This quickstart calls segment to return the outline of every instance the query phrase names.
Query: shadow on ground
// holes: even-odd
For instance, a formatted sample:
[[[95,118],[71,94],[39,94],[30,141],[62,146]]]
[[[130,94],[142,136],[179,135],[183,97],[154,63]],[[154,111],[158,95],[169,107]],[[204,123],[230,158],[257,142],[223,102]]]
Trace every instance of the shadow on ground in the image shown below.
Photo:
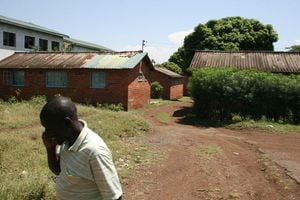
[[[223,127],[232,124],[236,123],[231,121],[225,122],[223,121],[213,120],[199,119],[193,110],[193,108],[188,106],[185,106],[181,108],[183,109],[176,110],[173,114],[172,117],[177,118],[176,123],[187,125],[191,125],[199,127]]]

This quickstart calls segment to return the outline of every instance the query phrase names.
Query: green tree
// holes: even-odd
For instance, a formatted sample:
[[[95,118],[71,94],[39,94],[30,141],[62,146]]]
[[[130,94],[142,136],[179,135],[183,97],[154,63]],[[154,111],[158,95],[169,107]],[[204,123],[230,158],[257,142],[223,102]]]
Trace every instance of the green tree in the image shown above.
[[[292,46],[285,48],[287,49],[291,52],[300,52],[300,45],[292,45]]]
[[[223,50],[227,51],[250,50],[258,50],[273,51],[274,49],[273,43],[278,40],[278,35],[271,25],[265,25],[258,21],[254,19],[248,19],[240,17],[228,17],[217,20],[211,20],[204,24],[200,24],[194,28],[194,30],[192,33],[185,37],[183,46],[178,49],[168,60],[177,64],[183,68],[183,70],[186,70],[190,63],[194,54],[195,50]]]
[[[164,62],[164,63],[156,65],[156,67],[160,67],[165,68],[176,73],[181,74],[182,74],[182,70],[176,63],[170,62]]]

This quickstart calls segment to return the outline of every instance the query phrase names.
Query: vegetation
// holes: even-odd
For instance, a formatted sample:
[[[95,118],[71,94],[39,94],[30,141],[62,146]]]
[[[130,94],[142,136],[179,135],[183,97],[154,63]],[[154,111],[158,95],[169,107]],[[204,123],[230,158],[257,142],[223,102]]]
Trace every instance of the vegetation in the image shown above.
[[[182,74],[183,73],[181,67],[179,67],[176,63],[170,62],[164,62],[164,63],[156,65],[156,67],[160,67],[165,68],[178,74]]]
[[[151,98],[155,98],[158,99],[162,97],[163,91],[163,87],[159,82],[155,81],[151,83]]]
[[[223,152],[223,151],[220,147],[216,146],[211,146],[203,145],[199,147],[198,146],[196,154],[201,158],[208,159],[212,159],[222,154]]]
[[[191,86],[190,84],[191,93],[194,99],[194,107],[197,114],[201,119],[205,119],[219,121],[230,121],[234,115],[239,115],[244,119],[249,118],[257,120],[263,117],[269,120],[288,122],[300,123],[300,75],[285,75],[254,71],[223,68],[205,68],[194,71],[191,80]]]
[[[161,113],[158,113],[155,117],[158,121],[162,123],[167,124],[170,122],[170,118],[169,114],[168,114],[164,112],[159,112]]]
[[[0,101],[0,110],[1,114],[0,119],[0,178],[1,182],[0,187],[0,199],[6,200],[9,199],[55,199],[54,182],[55,177],[48,168],[46,154],[41,138],[42,128],[39,121],[39,113],[46,100],[41,97],[36,97],[28,101],[17,102],[14,98],[8,102]],[[130,175],[132,171],[136,166],[144,163],[151,162],[157,158],[156,154],[147,145],[135,145],[122,142],[124,138],[141,135],[149,131],[150,126],[141,117],[128,112],[113,112],[106,109],[105,110],[90,106],[78,105],[79,117],[85,120],[91,128],[101,135],[101,137],[105,140],[112,151],[117,169],[122,179]]]
[[[292,46],[285,48],[287,49],[291,52],[300,52],[300,45],[292,45]]]
[[[182,67],[185,72],[190,63],[194,54],[194,50],[218,50],[233,51],[244,50],[263,50],[274,51],[273,43],[279,39],[277,34],[271,25],[265,25],[258,21],[254,19],[248,19],[240,17],[227,17],[217,20],[211,20],[204,24],[200,24],[194,28],[194,32],[185,37],[184,43],[182,47],[170,57],[169,61],[173,62]]]

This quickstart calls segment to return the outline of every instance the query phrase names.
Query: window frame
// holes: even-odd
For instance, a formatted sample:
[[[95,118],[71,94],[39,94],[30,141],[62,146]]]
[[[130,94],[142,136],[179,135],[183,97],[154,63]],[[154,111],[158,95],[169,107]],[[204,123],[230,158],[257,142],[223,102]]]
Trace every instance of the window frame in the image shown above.
[[[60,49],[60,43],[56,41],[51,41],[51,50],[54,51],[59,51]],[[54,49],[54,45],[52,44],[57,44],[57,49]]]
[[[16,47],[16,33],[9,32],[3,31],[3,45],[5,46]],[[12,41],[11,36],[13,36],[13,40]],[[13,44],[10,43],[13,41]]]
[[[39,51],[48,51],[48,40],[40,38],[39,39]],[[44,47],[40,45],[44,44],[42,45],[46,44],[46,48],[44,49],[45,48],[42,49],[41,47]]]
[[[3,83],[6,85],[20,87],[24,87],[25,83],[25,72],[22,70],[14,70],[12,71],[3,71]]]
[[[106,76],[107,78],[106,72],[100,71],[92,71],[90,74],[90,88],[95,89],[102,89],[106,88],[107,84],[107,80]],[[100,77],[95,77],[95,75],[99,75],[99,73],[102,77],[102,80],[99,80],[102,82],[98,83],[100,82],[94,82],[95,78],[99,78]]]
[[[34,49],[35,45],[35,37],[30,36],[26,35],[24,37],[24,48],[29,49]],[[33,44],[30,44],[30,41],[33,41]]]
[[[68,75],[66,71],[46,71],[45,76],[45,86],[48,88],[67,88],[68,80]],[[50,79],[54,77],[50,77],[50,75],[55,76],[56,76],[53,81]],[[59,75],[62,77],[57,77],[57,75]]]

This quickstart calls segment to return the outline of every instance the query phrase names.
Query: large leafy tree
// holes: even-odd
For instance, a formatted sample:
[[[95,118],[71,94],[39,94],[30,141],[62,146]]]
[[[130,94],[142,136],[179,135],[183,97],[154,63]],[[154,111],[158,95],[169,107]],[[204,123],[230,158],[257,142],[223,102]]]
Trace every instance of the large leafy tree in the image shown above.
[[[265,25],[257,20],[253,19],[248,19],[240,17],[228,17],[217,20],[211,20],[204,24],[200,24],[194,28],[194,30],[192,33],[185,37],[183,46],[179,48],[177,52],[176,52],[170,57],[169,61],[177,64],[185,70],[189,65],[192,59],[195,50],[223,50],[227,51],[250,50],[258,50],[273,51],[274,49],[273,43],[278,40],[278,35],[271,25]]]
[[[164,63],[156,65],[156,67],[160,67],[165,68],[176,73],[181,74],[182,74],[182,70],[176,63],[170,62],[164,62]]]

